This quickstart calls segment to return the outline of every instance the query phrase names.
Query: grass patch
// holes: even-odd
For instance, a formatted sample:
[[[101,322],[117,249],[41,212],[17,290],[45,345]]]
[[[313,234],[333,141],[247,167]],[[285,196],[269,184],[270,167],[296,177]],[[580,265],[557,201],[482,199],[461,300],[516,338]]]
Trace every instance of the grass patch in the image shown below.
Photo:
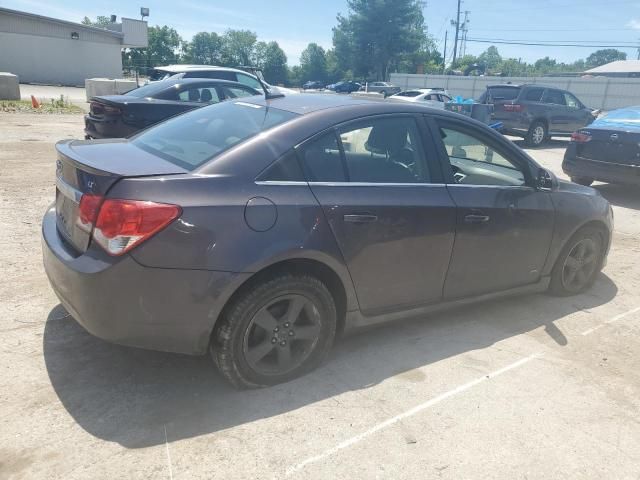
[[[0,112],[15,113],[28,113],[51,114],[73,114],[84,113],[84,111],[79,107],[70,103],[62,94],[59,98],[47,100],[39,99],[40,107],[38,108],[33,108],[31,100],[0,100]]]

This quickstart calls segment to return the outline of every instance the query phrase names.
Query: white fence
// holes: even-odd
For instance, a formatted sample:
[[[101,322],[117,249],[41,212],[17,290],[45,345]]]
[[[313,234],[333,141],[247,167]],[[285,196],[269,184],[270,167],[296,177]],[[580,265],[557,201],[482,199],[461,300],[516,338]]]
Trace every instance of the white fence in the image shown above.
[[[446,89],[454,96],[460,95],[465,98],[478,98],[485,90],[487,85],[511,82],[515,84],[532,83],[558,87],[572,92],[587,106],[604,110],[610,110],[629,106],[640,105],[640,78],[615,78],[597,77],[591,78],[557,77],[471,77],[444,75],[425,75],[392,73],[390,81],[404,89],[441,87]]]

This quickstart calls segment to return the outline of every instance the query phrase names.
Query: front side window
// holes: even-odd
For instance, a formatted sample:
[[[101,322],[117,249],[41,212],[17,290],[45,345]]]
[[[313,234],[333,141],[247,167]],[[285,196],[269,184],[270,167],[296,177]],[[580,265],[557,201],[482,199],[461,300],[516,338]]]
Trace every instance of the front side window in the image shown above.
[[[440,132],[453,174],[454,180],[457,184],[470,185],[518,186],[525,185],[525,176],[519,166],[505,155],[498,152],[478,135],[455,126],[444,125],[440,127]]]
[[[581,108],[580,102],[574,96],[570,94],[565,92],[563,95],[564,95],[565,102],[568,107],[572,108],[577,109]]]
[[[178,94],[178,98],[180,101],[189,102],[216,103],[220,101],[217,91],[215,87],[195,87],[184,90]]]
[[[384,183],[414,183],[430,182],[430,177],[416,122],[412,117],[397,117],[393,118],[372,119],[351,124],[340,129],[339,134],[344,152],[345,163],[349,182]]]
[[[204,107],[173,118],[156,126],[142,132],[131,139],[133,145],[188,170],[192,170],[202,165],[226,150],[262,132],[299,116],[294,113],[270,107],[237,101],[230,101]]]

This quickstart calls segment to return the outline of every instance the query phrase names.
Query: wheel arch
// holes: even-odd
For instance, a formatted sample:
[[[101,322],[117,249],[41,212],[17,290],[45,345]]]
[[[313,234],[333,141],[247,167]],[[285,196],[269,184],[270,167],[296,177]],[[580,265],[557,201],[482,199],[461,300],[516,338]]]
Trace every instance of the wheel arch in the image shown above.
[[[606,253],[610,247],[611,233],[608,226],[603,220],[593,219],[579,225],[570,232],[565,238],[557,251],[552,263],[550,265],[551,269],[555,266],[561,254],[574,236],[580,231],[586,228],[593,228],[600,231],[601,233],[603,244],[603,251]]]

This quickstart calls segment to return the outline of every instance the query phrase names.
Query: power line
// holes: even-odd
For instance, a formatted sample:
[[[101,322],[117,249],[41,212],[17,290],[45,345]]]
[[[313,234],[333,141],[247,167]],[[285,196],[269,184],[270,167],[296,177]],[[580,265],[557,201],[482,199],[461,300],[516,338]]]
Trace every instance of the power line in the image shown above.
[[[476,40],[496,41],[513,42],[531,42],[549,44],[561,43],[565,42],[572,43],[588,43],[590,44],[597,40],[566,40],[562,39],[550,40],[524,39],[513,39],[493,37],[477,37]],[[637,42],[630,41],[608,40],[604,40],[601,42],[610,43],[625,44],[630,44],[635,47],[637,46]]]
[[[585,44],[540,43],[530,42],[508,41],[496,40],[478,39],[468,38],[467,41],[477,43],[493,43],[497,44],[520,45],[534,46],[559,47],[577,47],[600,48],[636,48],[638,44],[630,45],[617,45],[593,44],[589,45]]]

